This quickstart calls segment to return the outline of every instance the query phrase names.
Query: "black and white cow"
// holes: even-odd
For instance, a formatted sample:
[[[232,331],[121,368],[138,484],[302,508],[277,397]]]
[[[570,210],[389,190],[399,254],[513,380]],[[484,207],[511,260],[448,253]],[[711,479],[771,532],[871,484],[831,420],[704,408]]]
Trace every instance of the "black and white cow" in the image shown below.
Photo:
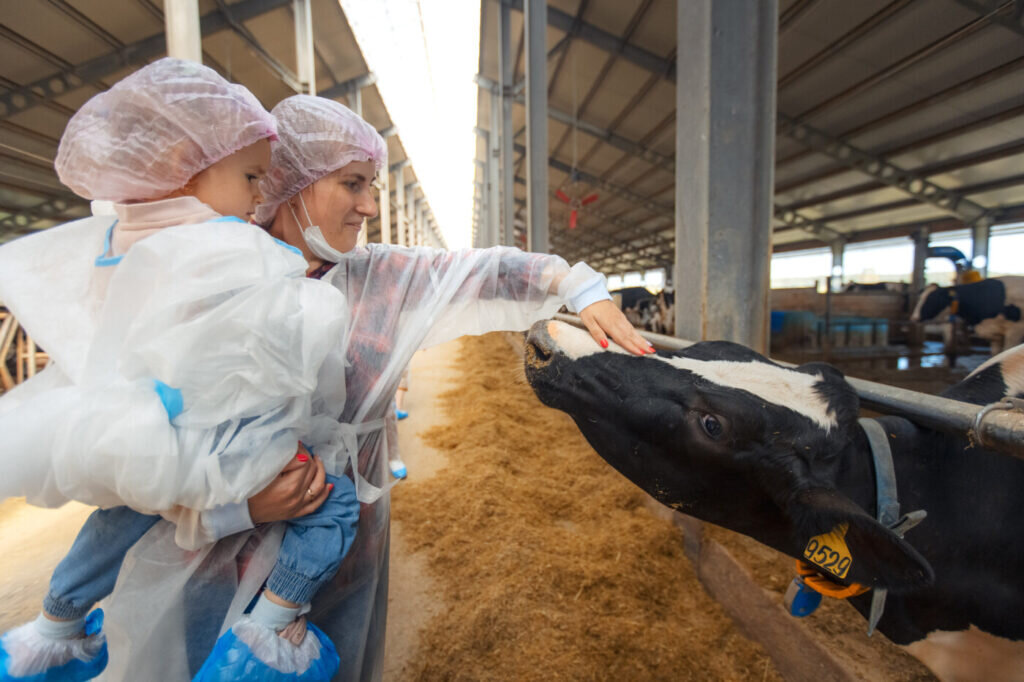
[[[991,341],[1002,338],[1002,345],[994,347],[994,351],[1012,347],[1024,341],[1024,320],[1021,313],[1024,308],[1024,277],[1017,276],[996,277],[969,284],[946,287],[940,287],[934,284],[928,285],[921,294],[910,319],[915,322],[924,322],[935,319],[944,319],[953,313],[973,327],[976,335]]]
[[[615,348],[602,352],[586,332],[560,322],[539,322],[529,333],[525,356],[526,376],[541,402],[569,413],[595,450],[616,469],[666,506],[742,533],[791,556],[800,558],[810,539],[848,523],[845,538],[852,561],[843,582],[890,589],[879,629],[898,644],[921,640],[933,631],[961,631],[972,625],[999,637],[1024,640],[1024,460],[970,446],[965,440],[925,429],[899,417],[881,417],[892,451],[902,512],[925,509],[929,517],[902,539],[876,521],[874,465],[867,437],[858,423],[858,396],[839,371],[821,362],[785,369],[744,346],[726,342],[701,342],[683,350],[636,358]],[[991,360],[945,395],[980,405],[1024,394],[1024,346]],[[850,600],[865,617],[870,609],[871,593]]]

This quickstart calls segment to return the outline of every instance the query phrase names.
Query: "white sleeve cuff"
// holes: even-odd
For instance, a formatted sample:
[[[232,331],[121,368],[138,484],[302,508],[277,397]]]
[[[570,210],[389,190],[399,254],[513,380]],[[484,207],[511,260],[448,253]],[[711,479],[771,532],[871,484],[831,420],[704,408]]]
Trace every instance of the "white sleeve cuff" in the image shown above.
[[[607,290],[606,279],[602,274],[597,272],[585,263],[581,262],[573,266],[558,288],[559,292],[571,312],[578,313],[593,303],[604,300],[611,300],[611,296]]]
[[[227,537],[236,533],[251,529],[255,527],[250,516],[247,501],[222,505],[201,513],[201,522],[208,535],[217,540]]]

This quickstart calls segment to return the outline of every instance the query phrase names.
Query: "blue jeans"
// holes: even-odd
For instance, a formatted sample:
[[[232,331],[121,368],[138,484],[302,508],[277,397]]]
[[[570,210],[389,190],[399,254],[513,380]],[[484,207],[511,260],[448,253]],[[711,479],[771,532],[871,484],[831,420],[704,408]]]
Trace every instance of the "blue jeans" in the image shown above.
[[[85,616],[94,605],[112,592],[126,552],[161,518],[136,512],[126,507],[94,511],[87,520],[68,553],[55,570],[43,606],[46,612],[58,618],[71,619]],[[283,599],[302,604],[310,602],[316,591],[332,577],[354,541],[359,513],[359,506],[353,482],[347,477],[327,476],[327,482],[335,484],[323,505],[312,514],[289,521],[276,564],[268,581],[268,588]]]

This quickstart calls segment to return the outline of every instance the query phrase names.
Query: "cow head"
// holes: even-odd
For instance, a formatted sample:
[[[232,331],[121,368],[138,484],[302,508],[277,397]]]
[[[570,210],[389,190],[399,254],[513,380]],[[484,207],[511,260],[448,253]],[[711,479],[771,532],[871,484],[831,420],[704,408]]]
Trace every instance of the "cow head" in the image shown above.
[[[930,284],[922,291],[911,317],[912,322],[924,322],[935,318],[951,307],[953,299],[951,288],[944,288],[934,284]]]
[[[615,347],[603,352],[586,332],[560,322],[538,322],[529,332],[524,367],[530,385],[543,403],[568,413],[601,457],[664,505],[751,536],[792,556],[800,557],[809,540],[845,523],[853,560],[847,581],[899,589],[913,588],[931,581],[931,567],[912,547],[876,522],[871,515],[840,490],[837,482],[852,450],[868,446],[857,422],[858,397],[839,371],[819,362],[789,370],[738,344],[706,341],[676,352],[637,357]],[[866,504],[874,499],[869,490]]]

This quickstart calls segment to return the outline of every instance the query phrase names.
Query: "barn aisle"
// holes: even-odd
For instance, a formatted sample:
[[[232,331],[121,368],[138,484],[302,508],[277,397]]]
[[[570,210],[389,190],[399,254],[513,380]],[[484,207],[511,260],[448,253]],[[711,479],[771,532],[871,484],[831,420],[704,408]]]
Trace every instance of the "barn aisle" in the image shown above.
[[[4,577],[0,584],[0,633],[36,617],[48,588],[49,579],[54,569],[70,547],[81,526],[94,508],[73,502],[56,509],[44,509],[27,505],[22,497],[0,502],[0,575]]]
[[[420,634],[430,619],[442,609],[441,592],[436,580],[429,571],[425,555],[413,553],[409,547],[408,532],[400,518],[393,517],[391,527],[391,551],[388,618],[385,652],[384,682],[396,682],[410,678]],[[458,374],[453,364],[458,354],[460,342],[455,341],[416,353],[410,365],[409,388],[404,405],[410,416],[398,424],[402,456],[410,476],[393,490],[393,495],[404,496],[406,486],[413,482],[421,482],[432,478],[447,461],[443,452],[427,445],[421,436],[431,428],[445,422],[439,396],[455,387]]]

